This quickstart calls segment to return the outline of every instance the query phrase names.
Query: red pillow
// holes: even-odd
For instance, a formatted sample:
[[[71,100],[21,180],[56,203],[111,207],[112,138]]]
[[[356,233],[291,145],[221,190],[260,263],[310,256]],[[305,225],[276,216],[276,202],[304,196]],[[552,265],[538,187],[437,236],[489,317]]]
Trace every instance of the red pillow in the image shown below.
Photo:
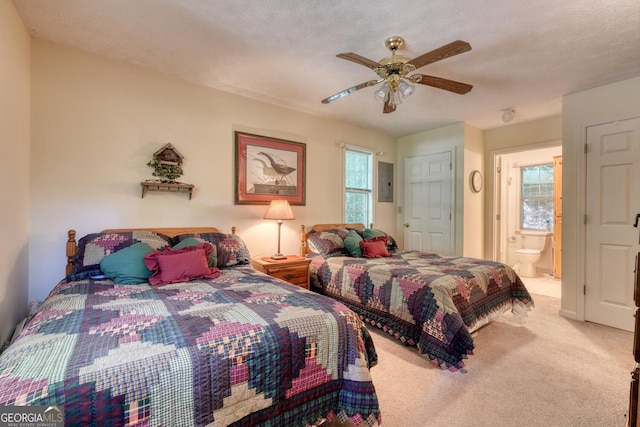
[[[363,256],[367,258],[386,257],[392,256],[387,249],[387,244],[388,240],[386,236],[381,236],[370,239],[360,241],[360,247],[362,250]]]
[[[189,246],[175,250],[171,248],[159,251],[155,251],[145,256],[144,259],[145,264],[153,273],[149,280],[149,285],[156,285],[183,282],[203,278],[215,278],[219,276],[220,272],[218,268],[214,267],[208,268],[209,256],[213,250],[211,243],[202,243],[194,246]]]

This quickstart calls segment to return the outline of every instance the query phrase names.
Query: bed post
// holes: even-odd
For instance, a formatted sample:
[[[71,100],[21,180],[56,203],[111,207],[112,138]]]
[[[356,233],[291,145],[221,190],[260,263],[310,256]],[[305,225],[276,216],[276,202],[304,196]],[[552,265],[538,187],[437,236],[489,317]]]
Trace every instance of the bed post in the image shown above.
[[[77,244],[75,239],[76,231],[71,229],[72,230],[68,230],[68,240],[66,246],[67,265],[66,266],[66,275],[69,275],[74,265],[73,261],[73,257],[74,257],[77,251]]]
[[[306,254],[306,237],[305,228],[304,224],[301,225],[300,240],[300,256],[305,258]]]
[[[236,227],[234,226],[232,226],[231,231],[232,229],[232,234],[234,234],[235,236],[236,232]]]

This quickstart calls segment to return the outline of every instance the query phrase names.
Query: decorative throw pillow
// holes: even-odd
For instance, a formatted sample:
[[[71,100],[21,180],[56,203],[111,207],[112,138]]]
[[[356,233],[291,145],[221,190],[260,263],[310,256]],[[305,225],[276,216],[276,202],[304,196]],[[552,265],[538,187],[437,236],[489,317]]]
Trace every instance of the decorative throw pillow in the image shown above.
[[[344,240],[348,233],[348,229],[331,229],[322,231],[309,234],[308,240],[310,248],[313,252],[318,253],[326,257],[346,255],[348,254]]]
[[[387,249],[387,236],[381,236],[368,240],[361,240],[360,245],[364,257],[369,258],[385,257],[389,257],[390,255]]]
[[[106,277],[111,279],[118,284],[138,284],[147,282],[152,273],[146,266],[143,258],[148,254],[153,252],[152,247],[148,244],[143,242],[139,242],[104,257],[100,263],[100,268]]]
[[[362,251],[360,247],[360,242],[364,239],[354,230],[349,230],[348,234],[344,239],[344,243],[347,250],[351,256],[356,257],[363,257]]]
[[[318,254],[320,254],[320,250],[311,239],[307,239],[307,246],[311,253]]]
[[[209,261],[208,266],[211,267],[217,267],[217,251],[216,246],[212,245],[211,243],[207,242],[204,239],[191,237],[185,239],[173,246],[173,249],[180,249],[184,247],[191,246],[195,246],[199,244],[205,243],[212,247],[212,251],[209,257]]]
[[[210,243],[216,247],[217,259],[217,267],[221,268],[250,263],[250,253],[243,240],[237,234],[213,233],[190,233],[177,236],[173,238],[174,245],[179,243],[188,238],[198,238]]]
[[[397,250],[397,244],[394,238],[388,234],[380,230],[369,228],[365,228],[362,232],[363,239],[371,239],[375,237],[384,236],[388,237],[387,250]]]
[[[207,278],[214,278],[220,276],[220,272],[217,267],[209,268],[209,259],[212,249],[212,245],[205,243],[194,246],[187,246],[176,250],[169,248],[159,251],[155,251],[145,256],[144,261],[148,269],[154,271],[149,280],[149,285],[155,285],[184,282],[196,279]]]
[[[107,233],[94,233],[86,235],[79,240],[76,254],[73,258],[74,266],[71,272],[66,278],[67,282],[85,279],[104,275],[100,268],[100,263],[104,257],[139,242],[147,243],[154,250],[160,250],[170,246],[171,239],[167,236],[163,234],[146,231],[133,231],[129,232]]]

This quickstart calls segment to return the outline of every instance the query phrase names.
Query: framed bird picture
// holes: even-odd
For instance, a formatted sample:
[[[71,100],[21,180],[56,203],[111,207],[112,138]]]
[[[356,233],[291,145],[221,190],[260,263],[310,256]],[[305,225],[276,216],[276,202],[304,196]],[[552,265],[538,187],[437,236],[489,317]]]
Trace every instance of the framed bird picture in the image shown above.
[[[269,204],[272,199],[287,199],[291,205],[305,205],[305,178],[306,144],[236,131],[235,136],[235,204]]]

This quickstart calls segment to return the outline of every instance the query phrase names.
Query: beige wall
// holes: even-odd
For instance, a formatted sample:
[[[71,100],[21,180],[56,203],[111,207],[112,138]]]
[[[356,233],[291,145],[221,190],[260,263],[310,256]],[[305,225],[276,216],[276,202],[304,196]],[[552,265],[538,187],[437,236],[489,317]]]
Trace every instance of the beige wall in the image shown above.
[[[3,202],[3,206],[0,210],[0,265],[0,345],[9,338],[15,325],[27,312],[28,270],[27,259],[29,235],[29,142],[30,78],[30,36],[10,1],[1,1],[0,6],[0,102],[0,143],[3,164],[0,170],[0,198]]]
[[[277,250],[277,227],[274,221],[262,220],[266,206],[234,205],[234,131],[238,130],[307,143],[306,206],[292,206],[296,219],[282,225],[282,250],[286,253],[298,253],[300,226],[323,222],[340,222],[343,218],[343,172],[341,144],[352,144],[384,152],[377,160],[396,164],[395,139],[386,135],[323,119],[189,83],[156,72],[34,39],[32,51],[32,193],[30,269],[30,297],[42,299],[63,275],[65,263],[64,251],[67,229],[75,228],[79,236],[111,227],[214,225],[227,232],[235,225],[253,255],[270,255]],[[140,198],[140,181],[151,178],[151,169],[145,165],[154,151],[169,141],[184,155],[184,175],[178,180],[196,185],[192,201],[178,194],[152,193]],[[394,230],[396,203],[376,203],[375,222],[380,229]]]
[[[584,296],[581,290],[585,282],[584,271],[586,261],[584,257],[585,243],[585,227],[582,220],[584,214],[586,159],[584,148],[587,126],[610,122],[617,120],[640,116],[640,77],[638,77],[563,97],[563,255],[563,282],[561,315],[584,321]]]
[[[464,129],[465,134],[464,153],[464,170],[462,184],[461,182],[464,193],[463,238],[463,246],[462,255],[467,257],[484,258],[484,241],[487,237],[483,231],[484,217],[484,194],[486,190],[483,184],[483,189],[478,193],[474,193],[471,188],[470,181],[470,176],[473,170],[477,170],[481,171],[483,178],[486,174],[484,168],[485,147],[483,131],[466,123]]]

